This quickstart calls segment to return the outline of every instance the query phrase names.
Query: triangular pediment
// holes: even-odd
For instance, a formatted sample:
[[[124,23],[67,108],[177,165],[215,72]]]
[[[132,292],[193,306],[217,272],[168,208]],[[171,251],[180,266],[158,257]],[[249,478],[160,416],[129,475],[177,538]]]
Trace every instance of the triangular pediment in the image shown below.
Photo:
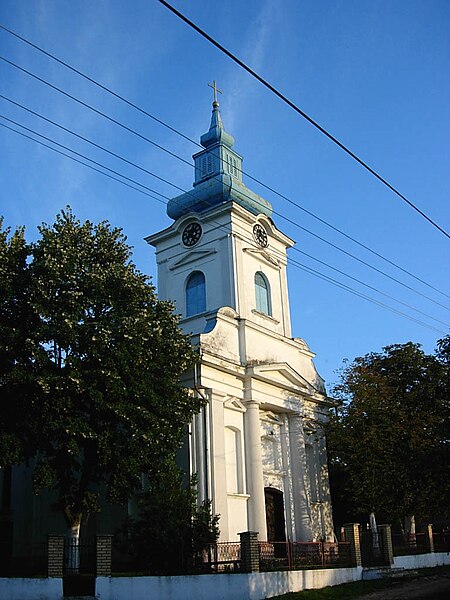
[[[239,400],[235,397],[229,397],[224,403],[224,407],[233,410],[243,413],[246,412],[246,409],[240,400]]]
[[[286,363],[270,363],[266,364],[255,364],[246,368],[252,371],[253,376],[272,384],[277,385],[296,392],[310,395],[317,394],[317,390],[301,375]]]
[[[262,415],[261,416],[261,420],[269,422],[273,424],[280,425],[282,424],[282,422],[278,415],[277,415],[271,411],[264,411]]]
[[[260,259],[263,259],[268,263],[272,265],[279,266],[279,261],[267,251],[263,249],[247,247],[243,250],[251,254],[257,254]]]
[[[185,255],[177,261],[173,262],[168,269],[172,271],[178,268],[183,267],[193,262],[197,262],[207,257],[216,253],[218,251],[213,248],[211,249],[195,250]]]

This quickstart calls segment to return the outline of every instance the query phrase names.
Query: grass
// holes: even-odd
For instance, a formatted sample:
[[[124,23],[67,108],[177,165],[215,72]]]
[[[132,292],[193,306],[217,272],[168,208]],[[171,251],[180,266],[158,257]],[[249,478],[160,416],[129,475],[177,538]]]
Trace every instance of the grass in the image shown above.
[[[283,595],[271,598],[271,600],[337,600],[350,600],[358,598],[372,592],[399,586],[404,581],[432,575],[439,575],[450,574],[450,565],[441,567],[421,569],[418,574],[400,579],[385,578],[376,580],[366,581],[361,581],[313,590],[308,590],[300,592],[293,592]]]

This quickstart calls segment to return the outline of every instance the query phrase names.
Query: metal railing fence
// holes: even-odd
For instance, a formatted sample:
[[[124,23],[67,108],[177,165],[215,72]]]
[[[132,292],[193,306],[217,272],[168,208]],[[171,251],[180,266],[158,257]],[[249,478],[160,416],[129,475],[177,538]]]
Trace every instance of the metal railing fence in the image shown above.
[[[64,576],[79,575],[95,575],[96,571],[96,548],[95,539],[88,538],[79,540],[77,543],[69,539],[65,539],[64,548]]]
[[[293,570],[315,568],[328,568],[349,566],[351,562],[350,543],[344,542],[335,543],[333,542],[259,542],[260,571],[288,570]]]
[[[216,542],[218,543],[211,544],[205,549],[196,565],[199,568],[204,572],[216,573],[233,572],[239,572],[241,569],[241,546],[240,542]]]
[[[408,535],[393,533],[392,538],[393,552],[394,556],[399,556],[419,554],[424,554],[430,552],[429,544],[426,533],[419,533]]]

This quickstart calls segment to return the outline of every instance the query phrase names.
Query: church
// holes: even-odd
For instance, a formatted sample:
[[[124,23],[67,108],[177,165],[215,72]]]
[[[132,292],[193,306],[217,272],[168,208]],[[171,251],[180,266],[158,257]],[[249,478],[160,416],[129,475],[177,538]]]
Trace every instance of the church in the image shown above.
[[[213,514],[220,514],[220,540],[237,541],[239,532],[256,531],[261,541],[332,541],[334,537],[323,426],[333,402],[327,397],[324,384],[313,363],[314,354],[303,339],[292,337],[287,277],[287,251],[295,243],[274,224],[271,204],[243,183],[242,158],[233,148],[235,138],[224,129],[214,84],[214,98],[210,128],[200,139],[202,149],[194,155],[195,175],[193,189],[169,201],[166,214],[174,221],[168,228],[148,236],[145,241],[155,247],[158,270],[158,295],[160,299],[173,301],[184,332],[192,335],[192,342],[199,350],[200,359],[194,371],[181,383],[204,399],[205,405],[190,427],[186,452],[186,465],[189,473],[197,475],[199,500],[211,499]]]
[[[180,453],[180,464],[189,475],[197,475],[199,501],[211,500],[213,514],[219,514],[220,541],[238,541],[240,532],[257,531],[260,541],[333,541],[334,537],[323,426],[333,402],[326,394],[324,384],[313,363],[314,355],[302,339],[292,337],[287,279],[287,250],[295,243],[279,230],[272,219],[270,203],[249,189],[243,182],[242,158],[233,148],[235,139],[224,129],[218,103],[215,97],[209,131],[200,138],[202,150],[194,155],[195,177],[193,189],[169,201],[166,212],[173,221],[168,228],[147,237],[146,241],[155,248],[158,267],[158,295],[160,299],[173,301],[181,319],[181,326],[199,352],[199,360],[194,371],[185,375],[182,384],[204,400],[204,406],[191,423],[184,448]],[[0,562],[29,556],[30,549],[42,563],[45,558],[47,534],[65,534],[66,528],[62,514],[53,510],[54,492],[45,491],[37,496],[32,493],[33,461],[0,472]],[[132,501],[126,506],[108,505],[99,513],[93,513],[83,529],[86,538],[97,533],[113,533],[126,515],[135,514],[136,504]]]

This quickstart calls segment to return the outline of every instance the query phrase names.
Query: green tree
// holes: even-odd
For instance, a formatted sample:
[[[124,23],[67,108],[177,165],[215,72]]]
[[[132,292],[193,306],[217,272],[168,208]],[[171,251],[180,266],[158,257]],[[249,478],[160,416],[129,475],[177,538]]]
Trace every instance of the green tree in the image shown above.
[[[2,341],[0,438],[1,466],[7,466],[27,457],[35,457],[34,480],[36,493],[45,488],[57,490],[59,508],[64,515],[72,538],[78,540],[81,524],[91,511],[98,510],[99,488],[105,485],[109,501],[125,502],[140,485],[142,472],[157,476],[164,458],[181,445],[187,423],[200,407],[199,401],[178,385],[180,375],[194,363],[196,357],[188,338],[181,333],[171,304],[159,301],[147,277],[139,272],[131,261],[131,251],[122,232],[105,222],[95,225],[89,222],[80,223],[68,209],[57,216],[54,226],[41,225],[39,240],[29,247],[20,230],[9,239],[6,231],[1,239],[3,304],[0,325],[7,335]],[[9,328],[8,310],[14,316]]]
[[[449,466],[445,459],[448,448],[448,397],[444,390],[445,370],[442,358],[425,354],[419,344],[410,343],[386,346],[381,353],[372,353],[356,359],[341,370],[341,382],[334,388],[334,394],[342,403],[330,421],[327,432],[331,480],[342,504],[343,497],[355,514],[375,512],[383,519],[401,523],[411,514],[423,519],[430,519],[449,511]]]
[[[139,517],[127,519],[117,536],[122,550],[131,556],[137,569],[153,574],[180,574],[189,572],[194,568],[196,560],[207,547],[217,541],[219,534],[218,522],[220,516],[211,514],[211,505],[208,500],[197,506],[196,480],[192,480],[187,488],[183,482],[183,473],[176,465],[174,459],[171,457],[164,461],[163,466],[156,475],[149,479],[145,491],[138,496]]]
[[[29,276],[27,261],[30,249],[25,240],[24,231],[18,228],[12,235],[9,228],[3,229],[3,219],[0,223],[0,364],[1,408],[0,431],[0,459],[5,466],[20,462],[27,454],[28,439],[18,434],[18,430],[24,431],[25,427],[24,397],[27,393],[27,379],[26,374],[32,366],[32,350],[27,328],[29,317],[27,294],[29,283]]]

